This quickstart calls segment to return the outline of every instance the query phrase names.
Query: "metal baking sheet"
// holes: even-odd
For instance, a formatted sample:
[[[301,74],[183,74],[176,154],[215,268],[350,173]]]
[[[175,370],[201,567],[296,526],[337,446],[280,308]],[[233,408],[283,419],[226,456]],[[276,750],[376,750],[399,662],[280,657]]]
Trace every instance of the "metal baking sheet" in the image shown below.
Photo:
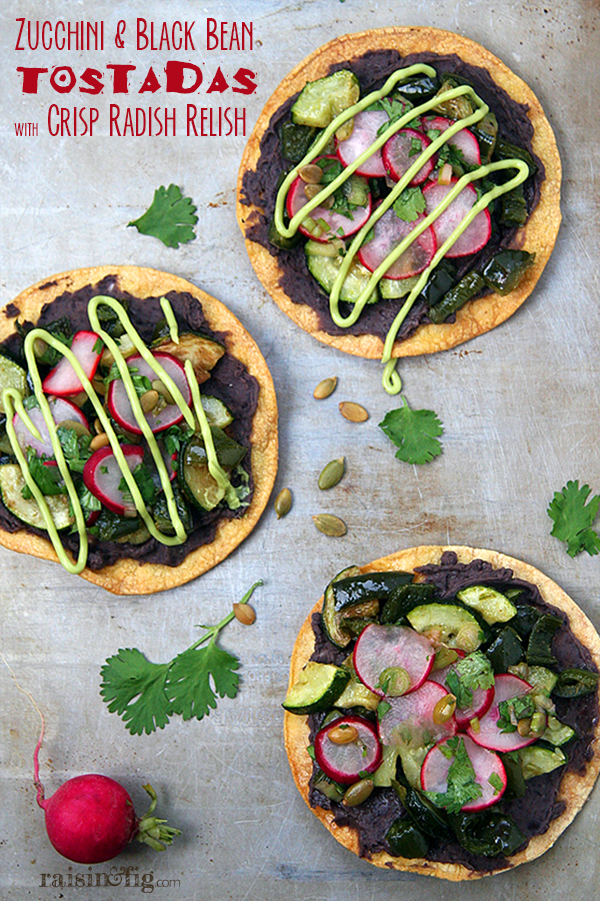
[[[279,400],[281,452],[276,491],[289,485],[295,498],[292,512],[279,522],[270,507],[250,537],[226,561],[197,581],[161,595],[116,598],[50,564],[0,549],[0,642],[4,659],[47,716],[41,771],[49,794],[73,774],[98,771],[120,779],[144,808],[143,782],[150,781],[159,793],[162,812],[184,832],[174,847],[159,855],[140,845],[114,861],[113,887],[68,887],[67,875],[87,870],[62,860],[49,845],[35,800],[31,759],[38,732],[38,717],[0,661],[2,717],[0,731],[0,897],[7,901],[88,897],[113,901],[142,891],[115,877],[127,865],[163,899],[333,901],[479,899],[490,901],[555,901],[573,895],[598,898],[598,789],[556,846],[539,860],[508,873],[459,887],[444,882],[378,870],[340,847],[306,808],[293,785],[282,744],[281,701],[286,688],[288,661],[298,628],[334,571],[420,543],[461,543],[498,549],[534,564],[562,585],[595,623],[600,626],[600,574],[597,557],[570,558],[550,533],[547,503],[568,479],[578,478],[599,491],[600,319],[598,264],[600,132],[592,87],[600,82],[599,7],[592,0],[515,4],[510,0],[424,3],[381,0],[253,0],[249,2],[130,0],[50,4],[42,0],[5,0],[0,11],[2,102],[0,165],[2,174],[0,303],[40,279],[68,269],[110,263],[147,265],[185,276],[227,304],[257,340],[273,373]],[[22,95],[16,66],[71,65],[76,72],[125,60],[161,71],[173,51],[115,51],[113,39],[120,19],[133,29],[138,16],[155,22],[194,21],[199,35],[207,20],[253,22],[253,49],[188,53],[212,74],[219,64],[229,78],[241,65],[257,73],[257,92],[245,99],[248,135],[266,99],[288,71],[315,47],[346,32],[396,24],[433,26],[459,32],[487,46],[535,89],[555,130],[564,166],[563,223],[553,256],[527,305],[501,327],[455,350],[400,364],[410,405],[435,409],[444,424],[443,455],[421,468],[401,464],[377,424],[395,403],[380,388],[380,366],[321,346],[295,327],[268,298],[250,267],[235,218],[235,182],[245,137],[109,137],[104,124],[93,137],[51,137],[42,126],[49,104],[90,106],[85,94],[54,95],[46,85],[38,96]],[[224,700],[204,722],[173,722],[155,735],[132,738],[99,699],[99,666],[120,647],[136,646],[158,663],[187,647],[198,637],[197,623],[217,622],[259,577],[265,581],[254,597],[258,618],[252,629],[233,624],[223,636],[223,645],[241,657],[243,684],[237,700]],[[155,188],[174,181],[198,203],[197,240],[173,251],[125,226],[149,205]],[[35,21],[70,19],[105,21],[107,48],[99,53],[16,51],[19,17]],[[315,478],[326,461],[344,454],[348,473],[337,489],[319,493]],[[330,540],[315,530],[310,514],[333,511],[348,522],[348,536]],[[341,419],[336,406],[343,399],[361,402],[371,415],[359,426]],[[311,397],[315,383],[329,374],[339,378],[336,394],[319,404]],[[39,121],[38,137],[17,137],[14,122]],[[217,107],[223,100],[203,94],[203,103]],[[98,101],[104,108],[116,99],[106,92]],[[62,874],[66,887],[52,886],[55,874]],[[93,872],[111,874],[111,865],[98,865]]]

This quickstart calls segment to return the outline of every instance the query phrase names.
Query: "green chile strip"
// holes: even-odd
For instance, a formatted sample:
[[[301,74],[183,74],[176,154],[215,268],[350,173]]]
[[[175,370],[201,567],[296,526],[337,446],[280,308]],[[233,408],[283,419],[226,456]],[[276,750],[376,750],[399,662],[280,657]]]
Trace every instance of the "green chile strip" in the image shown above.
[[[381,90],[372,93],[334,119],[301,162],[288,174],[278,193],[275,211],[275,226],[283,236],[292,237],[306,217],[342,184],[396,132],[443,101],[469,94],[479,108],[470,116],[457,120],[428,145],[413,163],[365,224],[354,237],[345,255],[330,294],[330,312],[333,322],[340,327],[348,327],[356,323],[374,289],[389,268],[453,201],[466,185],[492,172],[512,167],[518,170],[514,178],[502,185],[496,186],[480,198],[435,255],[431,263],[420,276],[391,326],[385,341],[382,361],[385,365],[382,383],[387,393],[396,394],[401,390],[401,379],[395,371],[396,361],[391,358],[394,343],[399,329],[432,271],[477,215],[495,199],[523,183],[530,173],[526,163],[517,159],[505,160],[483,166],[463,176],[449,192],[443,202],[404,238],[371,275],[368,283],[357,299],[350,314],[344,318],[339,312],[339,303],[341,290],[356,254],[370,230],[392,205],[423,165],[457,132],[481,120],[490,109],[469,86],[465,85],[450,90],[410,110],[378,137],[375,142],[335,179],[305,205],[291,220],[288,227],[284,226],[283,215],[286,195],[299,170],[315,158],[342,124],[373,103],[387,95],[396,83],[418,73],[434,75],[435,71],[428,66],[416,65],[392,74]]]

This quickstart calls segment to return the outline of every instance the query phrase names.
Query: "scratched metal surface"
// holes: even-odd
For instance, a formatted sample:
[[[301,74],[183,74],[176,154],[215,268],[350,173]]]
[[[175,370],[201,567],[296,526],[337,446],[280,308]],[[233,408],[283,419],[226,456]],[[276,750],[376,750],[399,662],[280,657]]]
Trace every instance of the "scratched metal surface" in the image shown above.
[[[15,53],[15,17],[42,19],[58,15],[46,0],[5,0],[0,17],[2,52],[0,303],[39,279],[67,269],[114,262],[154,266],[189,278],[230,306],[257,339],[272,370],[281,408],[281,459],[276,491],[288,484],[294,493],[294,510],[279,523],[270,508],[250,538],[226,561],[196,582],[159,596],[115,598],[47,563],[0,550],[0,639],[3,656],[47,716],[42,771],[49,794],[72,774],[98,771],[120,778],[143,808],[142,782],[150,781],[160,793],[161,809],[185,834],[165,855],[134,847],[117,861],[153,875],[157,895],[168,900],[273,899],[347,901],[385,896],[391,901],[453,898],[532,901],[570,897],[574,877],[582,897],[598,898],[598,790],[557,845],[540,860],[507,874],[459,888],[437,881],[379,871],[340,848],[305,807],[293,785],[282,745],[280,703],[285,690],[289,655],[300,623],[334,571],[419,543],[460,543],[495,548],[529,561],[557,580],[600,626],[599,558],[570,559],[549,532],[547,501],[570,478],[580,478],[600,490],[598,409],[600,400],[598,233],[600,222],[600,135],[593,84],[599,84],[598,5],[592,0],[527,2],[361,0],[254,0],[250,3],[176,0],[80,1],[71,17],[106,21],[109,41],[119,18],[253,20],[257,41],[251,53],[200,53],[211,72],[221,63],[230,76],[241,64],[258,72],[258,93],[247,102],[249,131],[273,87],[304,55],[340,33],[393,24],[429,25],[454,30],[485,44],[531,85],[542,101],[556,132],[564,165],[563,224],[554,254],[533,296],[511,321],[458,350],[401,364],[410,405],[435,409],[444,424],[444,455],[420,469],[401,464],[376,424],[394,403],[380,390],[378,364],[345,356],[314,342],[292,325],[268,298],[252,273],[235,220],[234,184],[245,139],[110,138],[15,138],[13,121],[40,119],[55,95],[22,98],[15,66],[69,63],[80,71],[85,55]],[[258,577],[266,583],[256,596],[257,621],[252,630],[233,624],[222,643],[242,658],[242,693],[202,722],[172,722],[162,733],[132,738],[98,698],[99,665],[120,646],[138,646],[154,661],[166,660],[195,640],[198,622],[216,622]],[[74,898],[86,889],[41,887],[39,874],[70,872],[46,840],[31,781],[31,757],[39,725],[35,714],[1,665],[0,774],[0,898]],[[124,226],[148,205],[155,187],[176,182],[199,204],[198,240],[175,251]],[[350,527],[344,539],[327,539],[315,530],[309,516],[317,511],[336,511]],[[348,473],[337,489],[319,494],[315,477],[325,462],[344,454]],[[363,425],[349,424],[336,411],[340,399],[359,400],[372,417]],[[334,397],[319,404],[311,398],[315,382],[334,373],[340,380]],[[177,54],[131,52],[133,63],[159,66]],[[93,898],[116,900],[140,888],[93,889]],[[125,59],[108,50],[92,58],[98,67]]]

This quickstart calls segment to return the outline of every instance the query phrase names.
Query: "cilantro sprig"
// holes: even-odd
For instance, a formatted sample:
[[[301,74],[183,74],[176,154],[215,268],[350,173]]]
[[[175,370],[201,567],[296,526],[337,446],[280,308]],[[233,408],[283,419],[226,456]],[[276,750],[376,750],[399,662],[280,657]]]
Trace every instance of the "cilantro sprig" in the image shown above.
[[[457,708],[462,709],[468,708],[473,703],[473,692],[479,688],[488,689],[494,686],[494,675],[490,662],[481,651],[476,651],[459,660],[446,676],[446,685],[456,698]]]
[[[448,771],[446,792],[425,791],[426,796],[437,806],[445,808],[449,813],[458,813],[464,805],[482,796],[482,789],[475,779],[475,771],[462,738],[454,737],[439,746],[440,751],[452,762]]]
[[[600,553],[600,535],[592,527],[597,516],[600,503],[600,495],[596,495],[587,501],[592,489],[586,484],[579,487],[579,480],[568,481],[566,485],[560,492],[556,491],[547,511],[554,524],[550,534],[567,544],[567,552],[572,558],[584,550],[592,556]]]
[[[136,648],[125,648],[107,659],[101,670],[100,693],[110,712],[122,717],[126,727],[131,734],[149,734],[166,726],[173,715],[181,715],[184,720],[195,718],[200,720],[217,706],[218,697],[234,698],[239,691],[238,658],[219,647],[217,640],[220,633],[234,618],[233,610],[217,624],[211,626],[201,625],[205,632],[193,645],[167,663],[158,664],[150,662],[144,654]],[[247,604],[255,589],[263,584],[260,579],[245,594],[239,604]]]
[[[382,430],[398,448],[395,455],[400,461],[416,464],[422,464],[430,461],[442,452],[441,444],[438,439],[443,431],[442,425],[436,414],[429,410],[414,410],[409,407],[406,397],[402,396],[403,406],[388,412],[379,426]]]
[[[197,223],[198,218],[195,214],[197,209],[190,197],[184,197],[179,187],[171,183],[168,188],[161,186],[155,191],[152,204],[142,216],[128,223],[128,227],[133,226],[142,234],[157,237],[165,246],[177,248],[182,244],[190,242],[196,238],[193,226]]]

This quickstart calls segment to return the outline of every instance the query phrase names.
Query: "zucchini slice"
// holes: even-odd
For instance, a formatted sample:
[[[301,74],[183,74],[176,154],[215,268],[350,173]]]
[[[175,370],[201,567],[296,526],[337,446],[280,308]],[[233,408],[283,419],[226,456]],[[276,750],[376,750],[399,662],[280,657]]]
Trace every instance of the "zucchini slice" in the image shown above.
[[[328,637],[336,646],[343,648],[347,646],[352,639],[352,635],[341,627],[339,614],[336,610],[333,588],[334,584],[345,577],[360,575],[360,568],[353,566],[343,570],[334,577],[325,590],[322,614],[322,622]]]
[[[27,382],[27,373],[25,369],[9,357],[0,352],[0,413],[6,413],[2,400],[2,392],[8,388],[16,388],[24,397],[30,394]]]
[[[232,422],[234,418],[227,406],[219,399],[210,395],[201,395],[202,408],[206,414],[207,420],[210,426],[214,426],[220,429],[224,429]]]
[[[477,649],[480,645],[484,637],[483,632],[475,617],[466,610],[458,606],[443,604],[434,603],[423,605],[415,608],[407,614],[407,619],[415,630],[451,648],[459,649],[469,653]]]
[[[22,491],[26,484],[19,464],[5,464],[0,467],[0,491],[4,505],[15,516],[28,525],[41,529],[46,530],[46,524],[38,504],[34,497],[27,499],[23,498]],[[72,525],[74,521],[74,516],[71,510],[68,495],[64,494],[55,494],[45,498],[57,529],[62,530]]]
[[[223,499],[225,495],[225,487],[219,486],[210,473],[208,466],[208,458],[204,444],[199,436],[193,434],[182,447],[179,455],[178,468],[178,474],[179,482],[190,501],[201,510],[209,511],[215,508]]]
[[[350,678],[350,672],[342,667],[310,661],[302,670],[297,681],[288,692],[282,706],[289,712],[300,715],[327,711],[337,699],[344,689]]]
[[[342,112],[358,102],[360,95],[360,86],[357,78],[350,70],[341,70],[331,75],[306,84],[291,109],[292,120],[294,124],[320,128],[325,128]]]
[[[505,595],[490,587],[483,585],[473,585],[459,591],[456,596],[465,606],[470,607],[480,613],[486,623],[490,625],[507,622],[517,614],[517,607]]]
[[[183,363],[189,359],[192,364],[199,385],[207,380],[210,372],[225,353],[225,347],[221,344],[203,336],[190,333],[184,333],[179,336],[179,343],[175,343],[169,339],[160,341],[152,345],[152,350],[169,353]]]
[[[330,293],[342,263],[342,258],[338,253],[334,256],[324,255],[322,250],[316,250],[313,245],[328,249],[330,245],[309,241],[305,248],[308,269],[316,280],[326,292]],[[355,261],[350,268],[341,290],[340,299],[345,302],[354,303],[368,284],[371,274],[361,263]],[[380,298],[376,287],[369,298],[367,303],[374,303]]]

